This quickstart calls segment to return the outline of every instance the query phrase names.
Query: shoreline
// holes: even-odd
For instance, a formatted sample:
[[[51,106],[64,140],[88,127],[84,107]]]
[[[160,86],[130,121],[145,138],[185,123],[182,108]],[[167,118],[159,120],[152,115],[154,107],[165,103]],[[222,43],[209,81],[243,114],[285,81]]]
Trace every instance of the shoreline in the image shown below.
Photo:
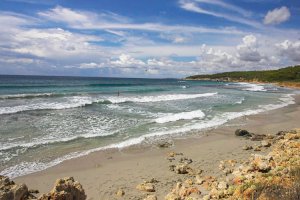
[[[55,166],[42,171],[19,177],[14,179],[18,183],[25,183],[31,188],[39,189],[41,193],[45,193],[51,189],[55,180],[62,177],[68,176],[72,176],[82,184],[89,199],[99,199],[99,197],[113,199],[118,197],[114,193],[121,187],[125,192],[125,200],[129,197],[138,197],[135,199],[144,199],[145,193],[136,190],[135,186],[145,180],[156,178],[159,182],[159,190],[155,193],[159,199],[162,199],[173,186],[176,181],[181,178],[168,170],[170,163],[166,158],[167,154],[173,151],[182,153],[188,157],[192,157],[195,165],[199,165],[205,175],[219,174],[218,166],[220,161],[226,159],[234,159],[241,160],[249,157],[252,151],[243,151],[242,147],[250,142],[234,135],[234,131],[238,128],[246,129],[255,133],[276,133],[282,130],[289,130],[297,127],[297,119],[300,115],[300,95],[295,95],[295,103],[286,107],[257,114],[234,119],[214,129],[202,132],[204,134],[198,134],[179,139],[173,139],[174,145],[169,148],[159,148],[155,146],[141,148],[140,145],[133,146],[120,150],[113,149],[94,152],[85,156],[65,161]]]
[[[211,79],[207,78],[199,79],[193,79],[185,78],[181,80],[194,81],[216,81],[232,83],[245,83],[262,84],[268,84],[289,89],[293,89],[300,90],[300,82],[286,82],[288,81],[282,82],[265,82],[259,81],[239,80],[231,80],[229,81],[221,79]]]

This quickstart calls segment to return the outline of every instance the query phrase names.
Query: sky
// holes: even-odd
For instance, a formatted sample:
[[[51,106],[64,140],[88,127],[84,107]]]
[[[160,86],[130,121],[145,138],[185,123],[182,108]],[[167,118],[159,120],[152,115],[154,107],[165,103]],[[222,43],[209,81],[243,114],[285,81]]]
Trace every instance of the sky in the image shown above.
[[[110,77],[167,78],[180,78],[197,74],[208,74],[229,71],[260,70],[273,69],[287,66],[300,64],[300,0],[295,0],[0,0],[0,74],[83,76]]]

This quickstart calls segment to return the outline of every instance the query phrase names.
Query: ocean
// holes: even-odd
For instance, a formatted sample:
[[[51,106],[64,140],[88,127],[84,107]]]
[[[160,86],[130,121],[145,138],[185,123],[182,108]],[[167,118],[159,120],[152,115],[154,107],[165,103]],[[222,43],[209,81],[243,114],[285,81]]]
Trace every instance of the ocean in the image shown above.
[[[33,76],[0,76],[0,174],[8,176],[12,178],[42,170],[60,163],[65,160],[86,155],[92,152],[112,148],[122,148],[137,144],[154,145],[157,140],[175,137],[187,137],[193,134],[201,135],[206,129],[212,129],[225,124],[231,120],[240,117],[259,113],[287,106],[294,103],[293,95],[295,91],[266,84],[260,84],[201,81],[191,81],[176,79],[144,79],[110,78],[58,77]]]

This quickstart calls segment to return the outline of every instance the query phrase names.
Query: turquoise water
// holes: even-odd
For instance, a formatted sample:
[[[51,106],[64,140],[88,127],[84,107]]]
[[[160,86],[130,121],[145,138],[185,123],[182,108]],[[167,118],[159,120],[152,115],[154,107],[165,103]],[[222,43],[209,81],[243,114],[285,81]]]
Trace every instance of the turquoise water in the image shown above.
[[[110,148],[121,148],[132,145],[142,143],[152,144],[157,139],[191,134],[199,131],[217,127],[235,118],[258,113],[286,106],[293,103],[292,91],[268,85],[258,85],[243,83],[229,83],[202,81],[186,81],[175,79],[135,79],[101,78],[55,77],[17,76],[0,76],[0,173],[11,177],[15,177],[44,169],[57,164],[64,160],[84,155],[94,151]]]

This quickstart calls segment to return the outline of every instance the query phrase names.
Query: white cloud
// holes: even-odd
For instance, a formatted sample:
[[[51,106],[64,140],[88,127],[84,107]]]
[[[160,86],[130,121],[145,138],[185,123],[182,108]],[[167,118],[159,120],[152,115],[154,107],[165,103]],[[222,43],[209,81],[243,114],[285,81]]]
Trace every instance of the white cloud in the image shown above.
[[[111,61],[111,64],[114,65],[124,67],[137,67],[145,65],[145,63],[143,61],[136,59],[131,56],[127,54],[122,54],[118,57],[120,58],[114,61]]]
[[[94,47],[88,42],[93,41],[101,41],[101,38],[93,36],[78,34],[67,31],[60,28],[54,29],[38,29],[22,30],[14,35],[13,42],[17,44],[12,49],[12,51],[23,54],[28,54],[40,57],[55,59],[70,57],[83,56],[92,52],[93,52]]]
[[[76,12],[70,9],[59,6],[56,7],[46,12],[39,12],[38,15],[39,15],[53,21],[62,22],[73,24],[84,24],[89,23],[90,20],[95,17],[94,15],[90,13]]]
[[[288,8],[284,6],[283,7],[274,9],[274,10],[268,12],[265,17],[264,20],[264,24],[269,25],[275,24],[274,25],[282,23],[286,21],[290,18],[291,14]]]
[[[81,63],[79,66],[79,68],[84,69],[89,69],[98,68],[102,65],[99,65],[99,64],[92,62],[88,63]]]
[[[58,6],[53,9],[43,12],[39,12],[38,14],[45,19],[53,21],[62,23],[66,23],[69,27],[82,30],[88,29],[99,30],[104,30],[111,33],[113,31],[128,30],[147,31],[163,33],[175,33],[173,32],[182,33],[204,33],[227,34],[234,34],[239,35],[244,33],[235,29],[223,27],[218,29],[219,28],[210,28],[198,26],[173,25],[169,25],[158,23],[131,23],[131,20],[126,17],[122,16],[112,13],[97,13],[78,11]],[[119,31],[114,33],[120,33]]]
[[[253,35],[248,35],[243,38],[243,44],[237,46],[237,53],[240,60],[251,62],[258,62],[262,60],[263,58],[263,57],[259,52],[257,46],[257,38]]]
[[[3,57],[5,58],[0,58],[0,62],[4,63],[15,64],[32,64],[36,62],[37,62],[37,60],[29,58],[17,58]]]
[[[213,0],[214,1],[202,0],[180,0],[179,3],[181,8],[186,10],[188,11],[209,15],[220,18],[223,18],[230,21],[237,22],[241,24],[244,24],[253,27],[257,28],[261,28],[261,24],[254,21],[250,19],[246,18],[240,16],[242,9],[229,4],[227,4],[221,1],[217,1]],[[239,15],[226,14],[225,12],[221,12],[216,9],[216,11],[212,10],[205,9],[202,7],[200,7],[202,2],[203,3],[204,3],[216,5],[223,7],[229,8],[231,10],[235,10],[235,11],[239,10]]]
[[[293,61],[298,62],[300,62],[300,41],[295,41],[285,40],[284,42],[276,44],[281,54],[282,55]]]
[[[229,10],[232,11],[236,12],[244,16],[251,16],[252,14],[249,10],[245,10],[245,9],[239,7],[232,4],[227,3],[221,0],[194,0],[197,2],[201,3],[205,3],[213,5],[216,5]]]

